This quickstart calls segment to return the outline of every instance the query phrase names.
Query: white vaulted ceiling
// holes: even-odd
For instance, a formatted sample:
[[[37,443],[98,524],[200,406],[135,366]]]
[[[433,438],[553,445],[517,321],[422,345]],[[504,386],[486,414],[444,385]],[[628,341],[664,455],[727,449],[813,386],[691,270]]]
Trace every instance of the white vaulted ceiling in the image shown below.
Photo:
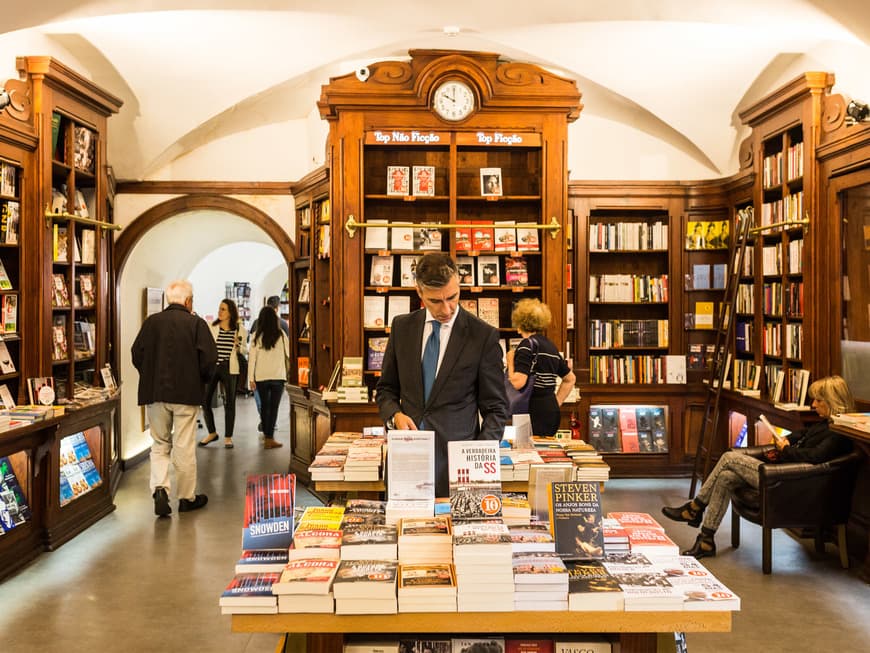
[[[572,126],[572,178],[607,177],[610,163],[631,158],[580,146],[606,133],[608,143],[635,148],[641,166],[622,175],[653,178],[665,158],[684,160],[679,170],[696,178],[719,177],[736,172],[738,144],[746,135],[736,112],[803,71],[824,70],[837,74],[837,92],[870,101],[870,3],[865,0],[595,0],[503,0],[499,2],[408,0],[308,0],[279,2],[267,0],[108,0],[102,1],[44,0],[29,2],[1,0],[0,8],[0,81],[14,75],[14,56],[52,54],[126,101],[121,114],[110,121],[110,158],[119,179],[160,178],[171,163],[212,143],[265,127],[295,121],[310,126],[322,83],[379,59],[405,58],[410,48],[430,48],[493,51],[508,59],[533,62],[577,80],[585,105],[579,121]],[[284,180],[300,177],[306,170],[277,169],[250,174]],[[448,38],[442,30],[447,24],[460,27],[460,35]]]

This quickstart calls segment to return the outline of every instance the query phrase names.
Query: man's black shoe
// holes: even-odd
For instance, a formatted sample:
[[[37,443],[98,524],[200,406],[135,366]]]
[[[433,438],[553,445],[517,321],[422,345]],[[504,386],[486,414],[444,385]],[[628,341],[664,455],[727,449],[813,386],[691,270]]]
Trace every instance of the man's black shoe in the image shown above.
[[[186,512],[196,510],[204,507],[208,502],[208,497],[203,494],[197,494],[193,500],[180,499],[178,508],[180,512]]]
[[[152,496],[154,500],[154,507],[155,515],[162,517],[168,516],[172,513],[168,495],[166,489],[162,487],[157,487]]]

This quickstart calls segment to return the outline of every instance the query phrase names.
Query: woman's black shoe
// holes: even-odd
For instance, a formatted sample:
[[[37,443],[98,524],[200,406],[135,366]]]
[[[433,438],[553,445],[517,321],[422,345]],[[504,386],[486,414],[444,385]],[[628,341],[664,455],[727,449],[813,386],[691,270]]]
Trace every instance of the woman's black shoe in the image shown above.
[[[703,518],[703,509],[699,510],[695,510],[692,506],[691,501],[678,507],[663,507],[662,512],[666,517],[674,521],[685,522],[694,527],[700,526]]]
[[[685,556],[691,556],[697,559],[716,556],[716,546],[714,540],[705,537],[699,533],[693,546],[689,549],[682,552],[681,554]]]

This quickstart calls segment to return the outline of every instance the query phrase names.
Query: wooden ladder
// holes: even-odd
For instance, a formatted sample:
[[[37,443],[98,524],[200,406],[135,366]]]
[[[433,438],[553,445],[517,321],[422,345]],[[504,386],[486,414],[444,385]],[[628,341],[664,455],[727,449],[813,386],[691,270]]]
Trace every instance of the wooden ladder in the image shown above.
[[[752,205],[737,212],[735,235],[735,246],[731,265],[727,276],[725,292],[720,308],[716,332],[715,349],[708,369],[707,388],[702,425],[696,452],[689,494],[689,498],[694,498],[698,484],[703,483],[710,471],[714,438],[717,432],[721,415],[720,408],[721,393],[728,376],[731,360],[729,345],[733,339],[735,325],[734,312],[738,291],[738,282],[744,263],[744,259],[751,227],[754,223],[754,213]]]

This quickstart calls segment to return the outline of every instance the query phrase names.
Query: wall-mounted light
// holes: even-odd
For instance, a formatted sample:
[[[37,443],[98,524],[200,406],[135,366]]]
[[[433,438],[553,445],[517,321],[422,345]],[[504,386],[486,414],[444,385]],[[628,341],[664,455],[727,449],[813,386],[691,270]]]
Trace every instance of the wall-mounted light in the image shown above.
[[[6,108],[11,103],[11,99],[8,93],[4,88],[0,88],[0,111]]]
[[[856,122],[862,122],[870,119],[870,105],[852,99],[847,106],[846,113],[850,118]]]

